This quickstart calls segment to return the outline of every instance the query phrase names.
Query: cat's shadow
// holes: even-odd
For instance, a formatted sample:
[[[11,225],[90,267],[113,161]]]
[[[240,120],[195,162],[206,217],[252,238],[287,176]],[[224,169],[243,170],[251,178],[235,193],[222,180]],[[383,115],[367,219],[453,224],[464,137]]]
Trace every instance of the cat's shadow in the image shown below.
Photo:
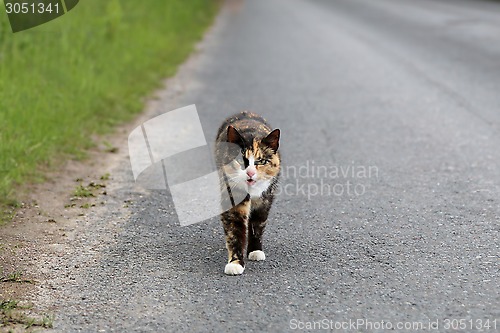
[[[173,235],[164,241],[160,240],[157,245],[158,255],[164,258],[169,258],[168,266],[180,274],[199,274],[203,276],[217,276],[221,275],[227,256],[224,240],[224,236],[222,228],[218,219],[214,218],[203,222],[187,226],[173,225],[167,225]]]

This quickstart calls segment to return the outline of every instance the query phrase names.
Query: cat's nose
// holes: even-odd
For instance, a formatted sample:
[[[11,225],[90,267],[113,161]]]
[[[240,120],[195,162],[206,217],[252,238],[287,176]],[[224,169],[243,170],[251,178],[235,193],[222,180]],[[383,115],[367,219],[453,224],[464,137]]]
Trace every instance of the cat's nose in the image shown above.
[[[256,174],[256,170],[252,169],[247,169],[246,174],[247,172],[247,176],[250,178],[252,177]]]

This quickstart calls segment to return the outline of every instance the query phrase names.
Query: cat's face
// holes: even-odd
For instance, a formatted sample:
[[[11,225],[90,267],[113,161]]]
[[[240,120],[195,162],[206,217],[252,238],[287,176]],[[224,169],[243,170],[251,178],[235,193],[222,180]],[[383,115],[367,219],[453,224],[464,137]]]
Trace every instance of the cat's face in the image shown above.
[[[241,149],[237,157],[230,163],[223,168],[232,187],[237,187],[246,191],[253,198],[260,197],[264,191],[266,191],[271,184],[274,177],[278,176],[280,169],[280,159],[277,151],[279,144],[279,139],[280,131],[276,129],[263,139],[255,139],[250,143],[245,142],[236,130],[230,126],[228,130],[228,141],[237,144]]]

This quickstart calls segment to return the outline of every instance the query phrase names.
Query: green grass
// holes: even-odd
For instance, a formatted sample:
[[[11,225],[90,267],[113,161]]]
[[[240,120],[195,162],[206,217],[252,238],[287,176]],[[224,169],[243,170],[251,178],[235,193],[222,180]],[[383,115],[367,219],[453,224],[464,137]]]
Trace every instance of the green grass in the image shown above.
[[[86,0],[80,2],[75,8],[60,18],[35,28],[14,34],[10,30],[7,18],[2,8],[0,15],[0,211],[9,214],[8,206],[15,206],[18,196],[15,192],[25,182],[43,181],[43,171],[58,165],[67,158],[85,158],[85,149],[97,145],[91,138],[110,131],[116,125],[132,119],[134,115],[142,110],[145,98],[158,86],[162,78],[173,75],[178,65],[185,59],[212,21],[220,3],[214,0],[149,0],[145,1],[123,0]]]
[[[0,277],[0,283],[10,282],[23,283],[29,283],[33,284],[34,283],[33,280],[30,280],[22,278],[22,275],[24,275],[20,272],[15,272],[6,276]]]
[[[26,329],[34,327],[45,328],[52,328],[53,326],[54,316],[50,315],[44,315],[38,318],[26,316],[22,311],[33,308],[31,305],[19,305],[19,302],[16,300],[0,300],[0,327],[15,327],[12,325],[20,325]]]
[[[93,191],[89,188],[82,185],[78,185],[73,193],[74,196],[77,197],[91,197],[96,196],[91,192]]]

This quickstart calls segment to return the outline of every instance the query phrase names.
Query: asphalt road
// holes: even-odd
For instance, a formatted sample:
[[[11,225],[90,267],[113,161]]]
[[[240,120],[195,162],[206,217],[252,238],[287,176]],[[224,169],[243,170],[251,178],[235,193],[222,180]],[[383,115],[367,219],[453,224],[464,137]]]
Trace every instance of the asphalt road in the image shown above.
[[[446,324],[466,324],[457,331],[475,332],[482,323],[484,332],[500,331],[500,203],[500,3],[492,1],[434,0],[313,0],[229,1],[202,49],[186,70],[183,86],[165,100],[165,110],[196,103],[207,139],[212,139],[223,118],[244,108],[260,113],[282,131],[281,146],[284,162],[283,191],[273,208],[265,237],[266,262],[249,262],[243,276],[229,277],[223,274],[226,257],[222,228],[217,218],[187,227],[179,226],[169,191],[138,191],[131,180],[130,165],[126,158],[114,175],[117,180],[111,195],[119,204],[123,198],[131,200],[131,215],[117,217],[111,204],[104,213],[100,213],[80,241],[83,247],[93,240],[93,251],[83,249],[68,260],[69,283],[55,287],[60,296],[55,303],[55,330],[63,332],[287,332],[320,321],[321,327],[343,332],[423,331],[446,332]],[[424,329],[405,330],[395,325],[408,323],[421,322]]]

